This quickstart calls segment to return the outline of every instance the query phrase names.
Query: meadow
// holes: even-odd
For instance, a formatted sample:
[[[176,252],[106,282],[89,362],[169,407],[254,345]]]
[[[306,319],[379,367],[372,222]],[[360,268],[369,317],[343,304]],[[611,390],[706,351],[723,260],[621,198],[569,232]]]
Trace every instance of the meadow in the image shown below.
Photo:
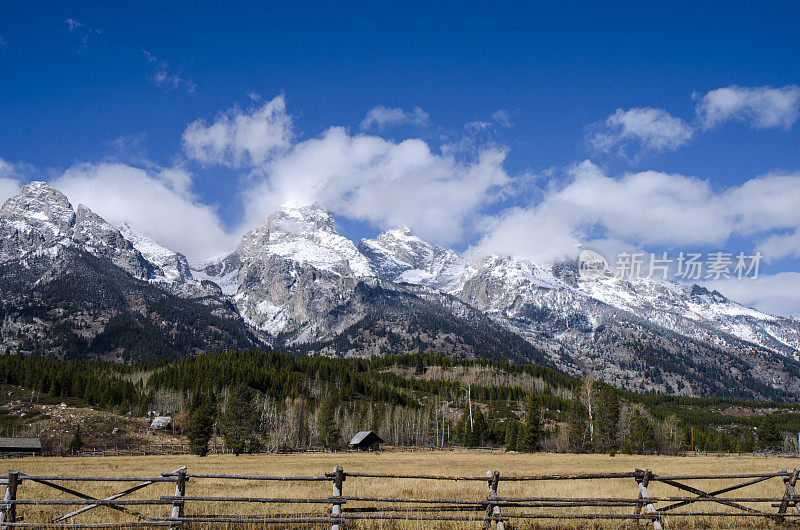
[[[322,453],[195,456],[191,455],[118,457],[29,458],[5,461],[9,467],[30,475],[135,476],[157,476],[185,465],[189,472],[282,475],[314,475],[332,472],[336,465],[348,472],[482,476],[489,470],[500,472],[499,497],[638,497],[638,487],[633,479],[531,482],[503,482],[502,476],[510,475],[566,474],[632,471],[636,468],[650,469],[657,474],[720,474],[771,472],[800,467],[800,461],[794,458],[743,456],[673,456],[573,454],[480,452],[466,451],[385,451],[370,453]],[[344,496],[369,496],[464,499],[485,499],[488,492],[486,481],[444,481],[350,477],[344,482]],[[207,496],[323,498],[331,495],[331,482],[282,482],[226,481],[196,478],[189,481],[186,492],[188,496]],[[328,506],[321,504],[217,504],[186,501],[186,515],[234,513],[252,516],[283,513],[323,513]],[[749,528],[780,527],[773,520],[740,518],[668,518],[664,521],[667,528]],[[513,522],[513,528],[637,528],[635,521],[613,521],[522,520]],[[347,522],[343,528],[481,528],[481,522],[437,523],[414,521]],[[725,495],[729,497],[781,497],[785,491],[781,479],[775,478]],[[75,506],[23,506],[18,508],[26,523],[51,521],[59,514],[74,510]],[[19,488],[18,499],[68,499],[73,497],[31,482],[25,482]],[[67,485],[97,498],[106,497],[131,485],[127,483],[73,483]],[[74,522],[113,522],[132,518],[101,506],[77,517]],[[126,497],[132,499],[151,499],[174,494],[174,483],[157,483]],[[651,496],[691,496],[663,483],[655,483],[649,488]],[[145,515],[166,516],[172,506],[129,506]],[[688,483],[708,492],[735,483],[731,481],[695,481]],[[683,508],[692,511],[730,510],[725,505],[706,503]],[[631,507],[562,509],[566,512],[604,510],[631,514]],[[221,528],[225,525],[197,523],[192,528]],[[768,502],[751,506],[774,512]],[[554,512],[554,508],[525,508],[526,513],[536,510]],[[354,507],[358,503],[347,503],[345,507]]]

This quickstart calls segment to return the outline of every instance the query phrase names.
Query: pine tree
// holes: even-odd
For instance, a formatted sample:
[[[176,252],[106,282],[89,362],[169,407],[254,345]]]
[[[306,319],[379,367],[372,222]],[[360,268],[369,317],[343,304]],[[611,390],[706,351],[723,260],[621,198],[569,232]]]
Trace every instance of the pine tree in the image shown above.
[[[763,450],[771,451],[779,450],[782,446],[783,441],[781,433],[778,428],[775,416],[771,414],[768,414],[763,417],[757,429],[757,435],[759,447]]]
[[[642,454],[653,451],[656,445],[654,425],[636,409],[633,413],[631,418],[629,438],[628,441],[633,452]]]
[[[568,445],[570,451],[576,453],[582,452],[586,449],[587,441],[587,433],[588,415],[587,410],[578,397],[578,391],[573,401],[569,412],[567,433]]]
[[[225,410],[220,419],[220,429],[225,441],[226,447],[236,455],[246,452],[256,452],[259,448],[259,417],[257,408],[253,405],[253,398],[251,390],[242,383],[238,383],[229,390],[229,397],[225,407]]]
[[[472,431],[469,416],[469,411],[465,411],[461,416],[455,428],[455,439],[461,444],[468,447],[471,446],[472,438]]]
[[[607,385],[601,385],[598,392],[596,401],[597,405],[594,415],[595,425],[595,449],[600,452],[605,453],[617,449],[620,412],[620,408],[619,397],[615,389]]]
[[[543,429],[541,417],[541,407],[538,399],[535,394],[529,394],[526,399],[526,406],[525,421],[521,431],[521,440],[518,444],[518,450],[525,452],[534,452],[538,450],[543,434]]]
[[[517,451],[517,442],[519,426],[519,422],[513,419],[508,419],[506,422],[505,443],[506,447],[506,451]]]
[[[318,422],[318,430],[320,443],[326,448],[330,449],[337,447],[340,441],[341,435],[336,419],[336,413],[338,405],[338,398],[334,395],[330,395],[322,404],[319,411]]]
[[[198,392],[195,397],[189,414],[187,430],[187,436],[191,453],[200,456],[206,456],[208,453],[208,446],[213,430],[215,411],[216,408],[213,397]]]
[[[68,451],[72,454],[76,454],[82,449],[83,445],[80,425],[78,424],[76,427],[75,431],[68,444]]]
[[[425,370],[425,367],[422,359],[422,355],[417,353],[416,357],[415,368],[415,373],[416,375],[420,375],[424,374]]]
[[[471,443],[469,445],[473,447],[479,447],[484,445],[488,429],[488,425],[482,412],[479,407],[475,407],[473,415],[473,424],[469,438]]]

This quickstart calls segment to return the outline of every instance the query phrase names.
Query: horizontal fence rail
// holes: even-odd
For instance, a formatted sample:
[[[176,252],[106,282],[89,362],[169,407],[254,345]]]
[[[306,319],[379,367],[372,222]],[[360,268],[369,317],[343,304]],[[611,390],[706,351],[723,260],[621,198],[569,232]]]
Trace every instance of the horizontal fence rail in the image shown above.
[[[472,476],[346,472],[339,466],[330,473],[290,476],[250,474],[192,473],[183,467],[155,476],[83,476],[29,475],[12,469],[0,482],[6,492],[0,504],[0,530],[8,528],[84,528],[175,527],[188,523],[233,523],[245,525],[330,525],[333,530],[341,530],[348,522],[371,521],[423,521],[470,524],[504,530],[512,520],[599,520],[642,521],[658,529],[671,518],[678,522],[690,518],[709,517],[800,522],[800,498],[795,489],[800,470],[767,473],[657,475],[650,470],[636,469],[630,472],[530,475],[506,476],[494,471]],[[430,498],[344,494],[344,485],[349,478],[348,490],[358,493],[359,479],[374,479],[382,481],[410,480],[485,482],[484,496],[470,498]],[[587,497],[533,496],[500,496],[497,491],[503,482],[583,481],[630,480],[630,497],[624,495]],[[276,495],[252,496],[187,495],[187,484],[206,480],[205,486],[213,487],[227,481],[263,482],[265,492],[282,487],[271,482],[330,482],[332,490],[329,497],[295,497]],[[307,505],[316,511],[300,513],[268,513],[261,515],[244,515],[236,508],[254,504],[279,506]],[[100,499],[75,489],[90,483],[135,483]],[[76,509],[43,521],[24,520],[21,512],[37,506]],[[34,483],[73,497],[69,499],[23,498],[24,483]],[[122,499],[135,492],[162,483],[174,484],[174,494],[147,499]],[[99,508],[114,510],[120,520],[80,522],[76,517]],[[721,496],[771,480],[774,494]],[[688,481],[728,481],[709,492]],[[678,490],[681,494],[651,494],[659,483]],[[162,510],[163,516],[137,512],[143,507]],[[203,513],[203,506],[222,508],[226,513]],[[367,494],[378,490],[372,480]],[[703,503],[704,509],[693,509],[697,503]]]

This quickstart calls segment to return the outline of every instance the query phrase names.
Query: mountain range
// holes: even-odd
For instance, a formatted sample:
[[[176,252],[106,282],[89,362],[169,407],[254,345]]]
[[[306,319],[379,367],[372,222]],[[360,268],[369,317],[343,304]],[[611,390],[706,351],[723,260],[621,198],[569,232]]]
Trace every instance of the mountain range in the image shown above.
[[[800,393],[800,320],[761,313],[697,285],[642,278],[626,280],[607,273],[591,279],[581,276],[573,259],[546,266],[513,256],[492,255],[470,260],[452,250],[428,243],[401,226],[355,244],[338,232],[332,213],[319,204],[285,207],[269,215],[264,224],[246,233],[231,253],[191,265],[183,254],[164,247],[131,225],[113,226],[82,204],[74,208],[66,196],[44,182],[31,182],[0,208],[0,334],[3,349],[30,354],[111,359],[123,362],[155,358],[173,358],[202,351],[269,347],[301,354],[344,356],[379,356],[391,353],[423,352],[458,357],[476,357],[538,363],[575,376],[587,374],[625,389],[689,395],[727,395],[765,399],[790,399]]]

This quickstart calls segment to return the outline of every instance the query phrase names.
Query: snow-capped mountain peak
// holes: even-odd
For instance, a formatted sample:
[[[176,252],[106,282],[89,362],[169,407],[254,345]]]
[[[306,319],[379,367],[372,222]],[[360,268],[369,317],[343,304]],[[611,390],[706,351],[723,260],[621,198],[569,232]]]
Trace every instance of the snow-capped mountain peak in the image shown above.
[[[409,227],[401,226],[381,233],[374,239],[362,239],[359,243],[358,250],[367,257],[379,277],[392,281],[422,285],[450,292],[456,288],[467,268],[467,262],[453,251],[437,245],[432,245],[421,239]]]
[[[151,272],[151,279],[158,281],[185,282],[193,279],[187,259],[183,254],[169,249],[158,243],[150,237],[140,232],[128,223],[125,223],[119,227],[121,234],[154,266]]]
[[[342,275],[353,275],[357,277],[372,277],[374,273],[368,261],[356,248],[352,241],[338,233],[334,219],[330,211],[317,203],[306,206],[285,206],[269,216],[265,224],[248,232],[243,236],[237,251],[243,261],[265,259],[273,254],[295,262],[308,264],[315,268],[332,272]]]
[[[70,203],[64,194],[45,183],[36,181],[24,186],[18,194],[8,199],[0,209],[0,222],[2,222],[2,240],[0,240],[0,261],[18,258],[29,252],[51,247],[55,244],[71,238],[73,233],[76,215]]]

